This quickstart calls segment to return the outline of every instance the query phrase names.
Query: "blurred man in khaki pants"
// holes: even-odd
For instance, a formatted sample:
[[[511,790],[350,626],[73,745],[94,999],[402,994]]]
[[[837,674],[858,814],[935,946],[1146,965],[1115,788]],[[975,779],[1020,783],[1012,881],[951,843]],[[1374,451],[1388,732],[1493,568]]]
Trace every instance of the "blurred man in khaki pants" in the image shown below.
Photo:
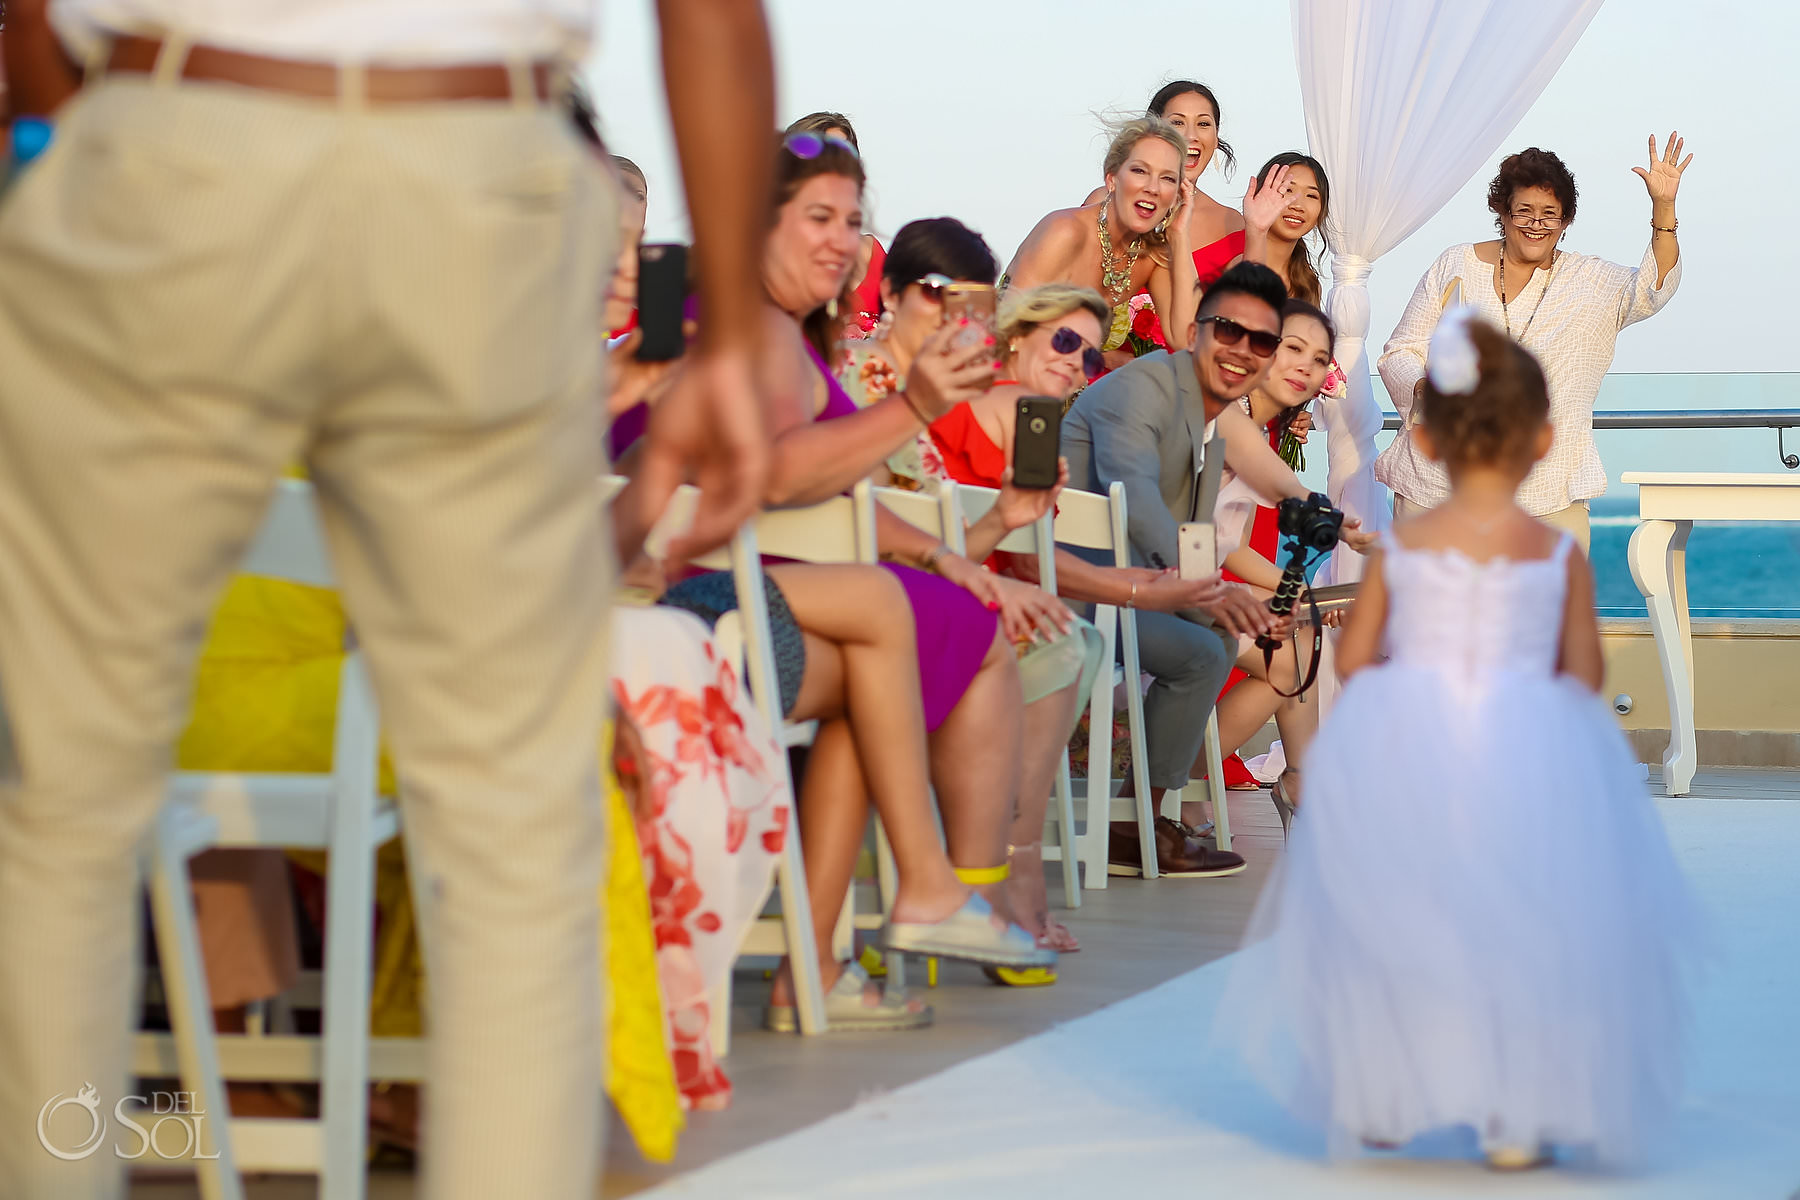
[[[595,743],[606,692],[599,647],[613,564],[594,498],[600,460],[598,302],[613,255],[616,195],[555,105],[561,66],[580,61],[594,28],[586,0],[9,0],[5,52],[15,114],[56,114],[56,143],[0,198],[0,687],[20,765],[0,786],[0,1196],[13,1200],[117,1197],[123,1180],[111,1151],[65,1163],[38,1146],[35,1122],[46,1101],[93,1083],[108,1112],[123,1088],[136,981],[137,848],[157,810],[205,621],[287,462],[308,464],[357,637],[368,652],[403,791],[409,850],[433,901],[425,935],[433,988],[424,1194],[444,1198],[593,1196],[602,1126],[597,887],[602,836]],[[666,73],[695,225],[706,331],[652,438],[650,472],[665,488],[686,473],[706,486],[710,510],[694,541],[721,541],[755,501],[767,459],[753,387],[757,277],[774,103],[766,31],[758,0],[660,0]]]

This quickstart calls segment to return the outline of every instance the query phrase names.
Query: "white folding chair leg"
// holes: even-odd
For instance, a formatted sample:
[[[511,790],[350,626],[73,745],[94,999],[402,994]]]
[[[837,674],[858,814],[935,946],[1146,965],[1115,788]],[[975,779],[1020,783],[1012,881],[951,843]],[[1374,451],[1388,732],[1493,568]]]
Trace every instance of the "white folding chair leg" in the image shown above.
[[[229,1100],[224,1085],[187,864],[192,845],[187,839],[171,835],[178,820],[166,805],[151,845],[148,879],[165,998],[184,1088],[194,1094],[199,1110],[213,1119],[200,1124],[212,1132],[211,1155],[204,1144],[194,1146],[202,1200],[242,1200],[244,1193],[231,1145]]]
[[[1118,624],[1116,614],[1110,606],[1096,607],[1095,618],[1103,639],[1102,669],[1097,672],[1089,702],[1089,741],[1086,789],[1086,827],[1080,841],[1080,858],[1085,871],[1085,887],[1092,889],[1105,889],[1108,881],[1108,862],[1111,813],[1111,773],[1113,710],[1116,668],[1113,664]]]
[[[349,773],[354,783],[333,796],[330,817],[322,1024],[321,1121],[323,1141],[319,1193],[322,1200],[361,1200],[366,1192],[369,1066],[369,1001],[372,985],[374,886],[376,848],[371,845],[376,800],[373,770]],[[334,754],[342,759],[373,761],[379,754],[371,698],[361,655],[351,655],[343,670]]]
[[[1075,909],[1081,906],[1078,838],[1076,831],[1069,754],[1066,746],[1061,754],[1056,776],[1054,796],[1057,806],[1057,823],[1059,831],[1060,853],[1066,908]],[[1098,674],[1110,676],[1110,672],[1103,671]]]
[[[1122,656],[1126,677],[1128,727],[1130,732],[1132,765],[1144,879],[1149,880],[1158,876],[1155,842],[1155,820],[1148,777],[1147,749],[1139,651],[1135,615],[1128,619],[1121,615]]]
[[[1207,767],[1207,791],[1212,802],[1218,849],[1224,851],[1231,850],[1231,835],[1220,740],[1216,712],[1208,720],[1205,735],[1205,752]]]

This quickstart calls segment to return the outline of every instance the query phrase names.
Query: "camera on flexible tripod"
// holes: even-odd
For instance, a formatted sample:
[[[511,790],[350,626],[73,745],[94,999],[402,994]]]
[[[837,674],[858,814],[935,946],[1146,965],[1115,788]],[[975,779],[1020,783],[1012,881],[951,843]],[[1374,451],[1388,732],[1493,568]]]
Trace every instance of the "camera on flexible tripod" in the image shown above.
[[[1331,505],[1327,497],[1315,492],[1304,499],[1288,497],[1277,505],[1279,535],[1286,541],[1287,564],[1269,605],[1270,611],[1278,616],[1291,615],[1307,582],[1307,570],[1315,557],[1329,552],[1337,546],[1345,514]],[[1269,662],[1281,643],[1263,634],[1256,642]],[[1298,690],[1303,692],[1316,672],[1320,646],[1320,637],[1315,623],[1314,667]]]

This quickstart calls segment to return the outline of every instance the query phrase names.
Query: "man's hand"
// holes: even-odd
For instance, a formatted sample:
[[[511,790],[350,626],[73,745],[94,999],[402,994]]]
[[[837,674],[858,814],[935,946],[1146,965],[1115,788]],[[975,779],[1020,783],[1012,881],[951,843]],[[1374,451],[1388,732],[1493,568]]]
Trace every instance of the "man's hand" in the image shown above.
[[[1277,621],[1266,605],[1246,585],[1224,581],[1221,575],[1216,574],[1201,582],[1212,585],[1192,606],[1209,614],[1225,632],[1233,636],[1259,636],[1271,633],[1277,626]]]
[[[701,490],[700,505],[690,530],[670,544],[668,559],[681,563],[725,543],[759,508],[769,468],[770,450],[755,380],[755,368],[748,353],[726,350],[692,353],[664,399],[652,412],[639,471],[647,511],[661,513],[679,484],[690,481]]]

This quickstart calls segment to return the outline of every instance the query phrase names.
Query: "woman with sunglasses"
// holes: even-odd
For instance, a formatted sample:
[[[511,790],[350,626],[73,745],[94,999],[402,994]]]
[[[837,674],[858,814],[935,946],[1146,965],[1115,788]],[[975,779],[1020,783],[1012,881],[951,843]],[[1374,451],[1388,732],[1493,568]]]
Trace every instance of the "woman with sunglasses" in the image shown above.
[[[939,331],[944,322],[944,290],[956,282],[992,287],[999,272],[997,259],[982,236],[951,217],[916,220],[899,229],[883,262],[878,287],[882,320],[869,338],[844,342],[838,365],[839,380],[860,409],[892,396],[909,372],[922,344]],[[942,475],[926,468],[936,453],[928,430],[923,429],[889,457],[877,482],[916,491],[925,480]]]
[[[1148,116],[1126,123],[1113,136],[1102,164],[1106,193],[1100,201],[1048,214],[1036,225],[1018,251],[1002,281],[1002,287],[1030,288],[1055,281],[1096,290],[1106,299],[1111,315],[1101,345],[1108,369],[1124,364],[1133,356],[1123,348],[1131,328],[1130,298],[1147,290],[1171,345],[1185,345],[1191,337],[1197,306],[1197,276],[1189,242],[1187,209],[1194,183],[1184,172],[1189,139],[1161,117]]]
[[[1056,953],[1005,922],[1021,908],[1008,884],[1007,837],[1022,778],[1040,758],[1054,761],[1073,723],[1074,685],[1084,646],[1066,636],[1073,614],[1033,587],[993,576],[882,508],[877,511],[877,544],[910,609],[918,652],[917,685],[928,737],[917,745],[943,814],[949,856],[959,878],[980,893],[949,921],[883,938],[890,948],[934,955],[931,943],[980,942],[950,955],[979,960],[989,942],[1004,935],[1008,954],[987,961],[1016,968],[1051,967]],[[987,346],[961,344],[962,328],[943,330],[922,344],[903,390],[860,411],[825,367],[839,325],[827,306],[843,292],[856,260],[862,223],[863,164],[848,144],[804,134],[785,137],[777,155],[773,223],[764,248],[765,346],[763,372],[774,458],[765,502],[774,507],[813,504],[852,487],[930,420],[993,381]],[[865,781],[874,786],[902,747],[872,747],[843,729],[821,729],[801,783],[800,823],[822,959],[830,958],[830,934],[866,829]],[[1039,639],[1063,644],[1070,686],[1025,706],[1013,642]],[[877,619],[840,600],[826,616],[851,624]],[[856,980],[856,968],[822,960],[825,977]],[[787,977],[778,976],[770,1015],[779,1016],[787,1001]],[[1034,958],[1012,953],[1015,932]],[[935,377],[943,384],[921,389],[919,381]]]
[[[1593,441],[1592,409],[1622,328],[1659,312],[1675,292],[1681,278],[1675,202],[1682,176],[1693,155],[1683,158],[1684,140],[1672,131],[1659,155],[1654,135],[1649,140],[1649,165],[1631,168],[1644,182],[1650,199],[1650,243],[1636,268],[1560,248],[1576,216],[1577,188],[1571,172],[1556,154],[1533,147],[1504,159],[1486,197],[1500,236],[1495,240],[1451,247],[1427,270],[1378,361],[1378,368],[1405,426],[1376,464],[1376,477],[1394,492],[1396,517],[1432,508],[1449,496],[1449,482],[1443,468],[1420,451],[1412,436],[1430,336],[1447,305],[1464,304],[1532,352],[1544,368],[1550,392],[1554,445],[1522,483],[1517,502],[1536,517],[1573,533],[1585,553],[1589,537],[1588,500],[1605,492],[1609,479]]]
[[[859,261],[849,280],[850,304],[841,308],[846,337],[865,336],[874,329],[883,314],[879,285],[886,253],[876,235],[865,231],[861,237]],[[785,131],[787,135],[805,133],[841,139],[860,154],[860,142],[852,124],[844,114],[830,111],[819,111],[797,119]]]

